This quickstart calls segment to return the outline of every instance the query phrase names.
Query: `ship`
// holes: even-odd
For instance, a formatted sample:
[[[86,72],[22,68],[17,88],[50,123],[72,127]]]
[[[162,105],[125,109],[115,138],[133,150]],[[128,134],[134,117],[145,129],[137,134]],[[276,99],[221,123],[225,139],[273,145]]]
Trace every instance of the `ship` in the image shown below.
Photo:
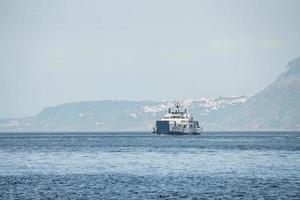
[[[176,102],[175,105],[175,109],[173,108],[174,109],[169,108],[167,114],[159,120],[158,119],[153,127],[152,132],[156,134],[160,134],[179,135],[198,135],[202,133],[203,133],[203,127],[199,127],[199,122],[193,119],[192,115],[188,113],[186,108],[178,102]]]

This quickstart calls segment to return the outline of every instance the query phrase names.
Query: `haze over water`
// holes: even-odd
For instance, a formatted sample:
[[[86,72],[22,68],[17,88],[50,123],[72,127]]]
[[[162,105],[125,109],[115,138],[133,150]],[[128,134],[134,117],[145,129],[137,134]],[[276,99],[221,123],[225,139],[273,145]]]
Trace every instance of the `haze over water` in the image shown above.
[[[196,99],[207,96],[212,97],[238,95],[253,95],[269,85],[285,69],[287,62],[300,55],[300,0],[294,0],[228,0],[224,1],[212,0],[192,0],[187,2],[178,0],[150,1],[128,0],[103,1],[59,0],[30,0],[24,1],[0,0],[0,89],[1,93],[0,104],[0,118],[9,118],[33,116],[40,112],[43,108],[69,102],[110,99],[139,100],[173,100]]]
[[[284,133],[280,132],[250,133],[206,133],[200,136],[158,136],[147,133],[59,133],[55,134],[39,133],[30,133],[0,134],[0,199],[43,199],[47,198],[64,199],[126,199],[170,199],[174,198],[197,199],[217,198],[224,199],[299,199],[300,195],[300,133]]]

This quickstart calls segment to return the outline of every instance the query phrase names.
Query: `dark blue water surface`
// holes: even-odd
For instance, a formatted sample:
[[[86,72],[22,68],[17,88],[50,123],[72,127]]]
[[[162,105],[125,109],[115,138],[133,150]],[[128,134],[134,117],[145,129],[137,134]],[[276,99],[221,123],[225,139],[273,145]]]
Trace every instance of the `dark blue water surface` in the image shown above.
[[[0,199],[300,199],[300,133],[275,132],[257,133],[246,132],[248,133],[206,133],[200,136],[158,136],[147,133],[0,133]]]

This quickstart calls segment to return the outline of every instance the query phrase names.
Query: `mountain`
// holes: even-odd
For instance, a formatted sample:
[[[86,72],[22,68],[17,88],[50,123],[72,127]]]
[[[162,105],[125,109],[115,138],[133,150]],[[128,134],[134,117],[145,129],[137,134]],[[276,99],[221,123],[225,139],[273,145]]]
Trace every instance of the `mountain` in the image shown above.
[[[254,130],[300,130],[300,57],[288,62],[288,69],[284,72],[269,86],[260,92],[251,97],[245,96],[210,98],[203,98],[196,100],[185,100],[183,103],[188,110],[193,114],[194,118],[199,120],[205,130],[210,130],[229,131],[234,130],[238,131],[243,130],[247,131]],[[164,115],[169,107],[173,106],[174,101],[121,101],[108,100],[104,101],[95,101],[68,103],[46,108],[34,117],[18,119],[0,119],[0,131],[150,131],[152,126],[155,121]]]
[[[125,101],[107,100],[105,101],[101,101],[79,102],[63,104],[46,108],[34,117],[19,119],[8,119],[0,120],[0,130],[39,131],[147,131],[151,130],[155,120],[160,118],[167,112],[168,108],[174,106],[175,101],[165,101],[161,102],[155,101]],[[198,100],[186,100],[182,102],[189,111],[200,121],[211,112],[231,106],[237,105],[247,101],[248,97],[246,96],[240,96],[238,97],[202,98]]]
[[[300,57],[288,62],[288,69],[284,72],[269,86],[262,91],[252,97],[246,102],[243,104],[232,107],[228,107],[217,111],[208,116],[204,120],[208,127],[215,130],[292,130],[290,131],[300,130]]]

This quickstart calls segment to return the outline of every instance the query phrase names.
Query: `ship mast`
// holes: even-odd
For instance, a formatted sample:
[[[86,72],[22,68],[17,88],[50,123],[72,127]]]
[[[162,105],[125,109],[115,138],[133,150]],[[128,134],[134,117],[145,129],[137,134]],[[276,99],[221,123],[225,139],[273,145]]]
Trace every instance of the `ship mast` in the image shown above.
[[[178,101],[175,103],[176,113],[178,113],[179,112],[180,104]]]

